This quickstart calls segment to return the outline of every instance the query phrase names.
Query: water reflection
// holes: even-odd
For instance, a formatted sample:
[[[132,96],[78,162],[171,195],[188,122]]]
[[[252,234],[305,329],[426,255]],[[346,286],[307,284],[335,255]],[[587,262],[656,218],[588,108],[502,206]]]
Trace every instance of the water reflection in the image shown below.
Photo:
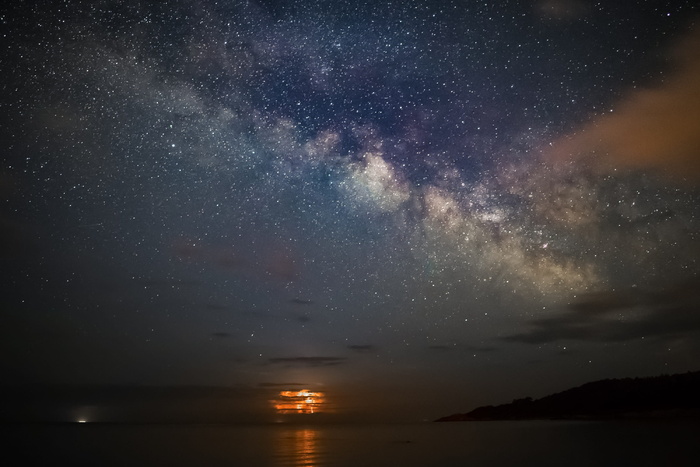
[[[279,465],[288,466],[294,466],[317,467],[321,466],[323,462],[323,455],[320,444],[320,431],[310,428],[291,427],[289,428],[281,428],[275,443],[276,449],[276,455]]]

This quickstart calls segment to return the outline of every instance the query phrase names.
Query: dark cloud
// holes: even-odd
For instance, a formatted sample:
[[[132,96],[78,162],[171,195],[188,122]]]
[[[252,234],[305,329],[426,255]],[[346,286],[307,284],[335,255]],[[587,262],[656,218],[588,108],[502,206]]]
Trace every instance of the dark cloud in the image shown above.
[[[639,295],[636,295],[631,291],[621,291],[617,292],[609,291],[588,294],[581,299],[569,305],[570,310],[584,316],[589,316],[599,314],[607,314],[617,310],[629,308],[637,305],[641,301]]]
[[[214,332],[211,334],[213,337],[222,338],[227,338],[232,336],[233,335],[227,332]]]
[[[308,315],[300,315],[296,317],[296,320],[301,323],[307,323],[311,321],[311,317]]]
[[[495,348],[497,347],[483,346],[472,346],[469,345],[464,347],[469,351],[474,352],[493,352],[499,349]]]
[[[303,387],[308,386],[308,384],[295,382],[276,383],[272,382],[265,382],[257,384],[260,388],[276,388]]]
[[[367,344],[363,344],[365,345],[348,345],[347,348],[356,352],[365,353],[373,352],[377,350],[377,347],[373,345]]]
[[[663,289],[643,291],[635,289],[618,292],[612,291],[588,295],[570,306],[569,311],[559,316],[530,321],[533,327],[530,331],[505,337],[505,341],[539,344],[563,340],[578,340],[600,342],[620,342],[644,338],[654,338],[661,339],[681,337],[700,332],[700,283],[691,282]]]
[[[430,346],[427,348],[434,351],[443,352],[457,350],[465,350],[469,352],[491,352],[497,349],[494,347],[483,346],[465,345],[453,344],[447,345],[435,344]]]
[[[187,287],[192,287],[201,285],[201,281],[189,280],[165,279],[141,279],[137,281],[137,282],[146,287],[159,287],[164,288]]]
[[[312,301],[299,298],[295,298],[289,301],[291,303],[299,305],[309,305],[315,303]]]
[[[444,352],[445,351],[450,351],[454,350],[455,347],[451,345],[430,345],[428,348],[431,350]]]
[[[340,365],[346,362],[348,358],[342,357],[333,357],[317,356],[315,357],[281,357],[268,359],[269,364],[280,364],[290,366],[297,366],[320,367]]]

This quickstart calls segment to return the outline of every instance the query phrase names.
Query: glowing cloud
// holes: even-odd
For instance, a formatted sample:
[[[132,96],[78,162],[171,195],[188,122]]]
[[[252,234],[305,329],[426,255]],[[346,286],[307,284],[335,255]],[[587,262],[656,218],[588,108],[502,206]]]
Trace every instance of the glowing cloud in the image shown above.
[[[277,397],[271,401],[275,409],[278,414],[309,414],[320,413],[325,411],[326,398],[324,393],[311,391],[307,389],[303,389],[298,391],[280,391]]]

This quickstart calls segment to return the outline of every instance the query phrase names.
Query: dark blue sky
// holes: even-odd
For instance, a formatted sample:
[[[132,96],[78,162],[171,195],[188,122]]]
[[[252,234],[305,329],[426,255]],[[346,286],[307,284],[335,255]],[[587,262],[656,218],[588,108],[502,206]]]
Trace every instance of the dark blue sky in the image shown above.
[[[593,379],[693,371],[700,356],[698,182],[700,175],[700,44],[696,2],[546,0],[526,2],[137,2],[15,2],[3,8],[0,194],[1,258],[0,362],[6,384],[71,384],[233,387],[242,401],[263,404],[278,388],[323,390],[339,413],[371,413],[412,418],[432,417],[526,395],[539,396]]]

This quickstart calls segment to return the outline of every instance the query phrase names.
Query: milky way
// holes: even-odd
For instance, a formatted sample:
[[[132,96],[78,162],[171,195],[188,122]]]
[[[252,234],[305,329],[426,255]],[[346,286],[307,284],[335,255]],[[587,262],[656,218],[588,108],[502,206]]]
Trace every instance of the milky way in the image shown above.
[[[340,411],[411,401],[423,415],[532,392],[536,394],[597,378],[693,370],[700,352],[697,284],[700,255],[697,181],[700,138],[697,7],[691,2],[631,2],[619,7],[582,0],[519,2],[207,2],[62,2],[52,6],[16,5],[2,13],[6,45],[2,60],[2,264],[2,365],[9,380],[20,382],[232,386],[254,391],[286,384],[324,390]],[[438,384],[445,400],[428,400]],[[356,394],[384,393],[369,403]]]

